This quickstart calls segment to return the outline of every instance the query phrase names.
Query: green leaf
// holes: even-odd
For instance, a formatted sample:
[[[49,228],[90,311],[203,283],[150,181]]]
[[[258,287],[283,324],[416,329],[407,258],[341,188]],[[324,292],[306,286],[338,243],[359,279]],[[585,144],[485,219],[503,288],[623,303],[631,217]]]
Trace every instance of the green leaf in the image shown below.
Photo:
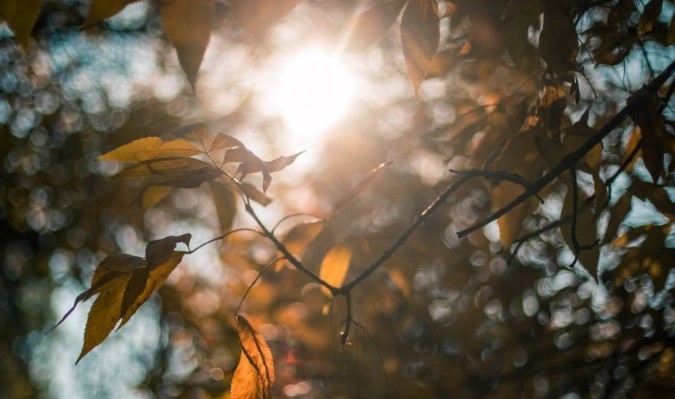
[[[160,137],[147,137],[141,139],[135,140],[98,157],[99,160],[124,162],[127,163],[136,163],[153,159],[175,157],[189,157],[201,153],[201,151],[191,143],[183,139],[176,139],[164,142]]]
[[[403,49],[403,53],[410,81],[413,87],[414,94],[418,95],[420,84],[424,79],[430,63],[438,48],[440,35],[439,24],[438,5],[436,0],[410,0],[403,13],[401,24],[401,38]]]
[[[348,27],[348,36],[349,38],[345,47],[347,51],[354,52],[358,52],[362,51],[381,40],[385,35],[400,13],[405,3],[405,0],[393,0],[378,5],[358,15],[352,26]]]
[[[233,376],[231,386],[231,399],[267,399],[272,397],[272,389],[275,378],[275,372],[273,358],[270,349],[265,340],[252,326],[244,316],[236,313],[235,320],[237,326],[239,339],[241,344],[241,353],[239,362]]]
[[[162,24],[167,38],[176,50],[179,62],[185,74],[188,81],[194,90],[197,74],[210,39],[211,30],[213,25],[213,18],[215,14],[215,0],[172,0],[161,2],[161,10]]]
[[[40,13],[42,4],[42,0],[2,0],[0,3],[0,20],[6,21],[10,29],[14,31],[17,41],[22,47],[25,52],[28,52],[29,42],[34,25]]]

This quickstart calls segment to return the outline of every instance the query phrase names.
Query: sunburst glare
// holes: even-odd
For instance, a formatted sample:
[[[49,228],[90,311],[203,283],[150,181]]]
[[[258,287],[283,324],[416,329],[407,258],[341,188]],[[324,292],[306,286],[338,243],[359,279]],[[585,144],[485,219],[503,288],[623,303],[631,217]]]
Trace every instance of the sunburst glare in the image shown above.
[[[262,106],[265,112],[280,117],[295,140],[302,142],[312,142],[344,116],[353,99],[356,85],[354,74],[343,64],[338,56],[318,47],[310,47],[293,54],[284,56],[274,74],[271,82],[264,95]]]

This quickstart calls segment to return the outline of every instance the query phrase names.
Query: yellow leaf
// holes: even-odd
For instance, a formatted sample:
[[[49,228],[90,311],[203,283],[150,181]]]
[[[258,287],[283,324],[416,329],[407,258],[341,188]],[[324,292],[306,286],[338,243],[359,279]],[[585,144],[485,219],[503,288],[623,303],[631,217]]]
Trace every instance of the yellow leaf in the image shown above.
[[[209,41],[215,13],[215,0],[167,0],[161,2],[161,14],[163,27],[168,40],[175,47],[180,64],[193,90],[200,66]]]
[[[86,19],[82,26],[85,27],[95,24],[100,21],[107,19],[115,15],[121,11],[129,4],[138,0],[93,0],[92,2]]]
[[[231,384],[231,399],[266,399],[271,398],[275,375],[273,359],[270,349],[263,337],[260,335],[242,315],[238,314],[235,316],[241,348],[240,360],[235,370]]]
[[[352,251],[350,247],[344,246],[338,246],[331,249],[324,258],[321,264],[319,276],[322,280],[331,285],[339,288],[344,282],[350,263]],[[322,287],[322,291],[325,295],[330,296],[330,291],[324,287]]]
[[[4,20],[15,33],[17,42],[21,45],[24,51],[28,52],[29,41],[33,27],[39,15],[42,4],[42,0],[2,0],[0,3],[0,20]]]
[[[144,212],[156,205],[165,198],[169,195],[172,190],[170,187],[160,186],[149,186],[144,189],[142,194],[141,201],[141,207]]]
[[[349,38],[345,47],[347,51],[357,52],[362,51],[381,40],[385,35],[400,13],[405,3],[403,0],[393,0],[378,5],[358,15],[356,19],[348,32]]]
[[[409,77],[413,87],[414,95],[418,94],[420,85],[426,76],[427,70],[432,59],[436,52],[439,42],[440,35],[439,24],[438,5],[436,0],[410,0],[403,13],[401,24],[401,38],[404,56]]]
[[[83,346],[77,361],[78,362],[89,352],[107,338],[110,333],[114,328],[119,320],[125,288],[131,276],[130,274],[121,274],[116,278],[109,281],[100,288],[100,293],[91,308],[88,315],[85,331]]]
[[[133,315],[144,302],[165,282],[169,275],[181,261],[184,254],[183,252],[173,252],[165,262],[149,271],[147,278],[147,282],[143,290],[128,307],[126,311],[121,316],[121,322],[118,329],[128,322]]]
[[[124,145],[98,157],[99,160],[114,161],[130,163],[136,163],[148,160],[172,157],[189,157],[201,153],[193,144],[183,139],[176,139],[164,142],[160,137],[146,137]]]

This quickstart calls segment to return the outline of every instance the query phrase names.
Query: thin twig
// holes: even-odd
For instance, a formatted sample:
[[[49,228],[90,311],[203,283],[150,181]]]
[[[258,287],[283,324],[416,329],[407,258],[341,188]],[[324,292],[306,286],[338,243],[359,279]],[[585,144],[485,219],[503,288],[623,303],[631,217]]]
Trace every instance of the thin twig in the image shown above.
[[[264,266],[259,273],[250,284],[247,288],[240,301],[234,313],[235,315],[238,314],[247,296],[253,287],[266,271],[277,262],[286,258],[282,257],[277,257]]]
[[[675,61],[673,61],[658,77],[638,91],[629,99],[623,109],[602,127],[597,133],[592,136],[576,150],[568,154],[551,170],[536,181],[524,192],[509,203],[482,220],[461,231],[457,232],[457,236],[461,238],[483,227],[507,213],[541,190],[563,173],[573,167],[590,151],[621,124],[631,113],[643,106],[646,98],[653,94],[653,92],[665,83],[675,71]]]

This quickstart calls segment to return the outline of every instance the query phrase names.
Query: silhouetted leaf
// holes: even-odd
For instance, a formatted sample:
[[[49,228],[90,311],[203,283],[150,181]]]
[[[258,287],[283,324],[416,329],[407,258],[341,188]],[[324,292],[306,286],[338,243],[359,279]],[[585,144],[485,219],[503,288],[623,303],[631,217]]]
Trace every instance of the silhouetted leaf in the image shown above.
[[[161,158],[176,157],[189,157],[201,153],[193,144],[183,139],[176,139],[168,141],[164,141],[158,137],[148,137],[135,140],[98,157],[99,160],[124,162],[129,163],[135,163],[143,161]]]
[[[439,42],[440,37],[438,7],[436,0],[410,0],[403,13],[401,24],[401,38],[404,56],[408,73],[413,89],[414,95],[418,94],[420,85],[426,75],[427,70],[432,59],[436,52]]]
[[[151,270],[165,263],[174,253],[174,249],[178,243],[183,243],[188,246],[191,239],[191,234],[187,233],[179,236],[168,236],[161,239],[151,241],[146,245],[145,255],[148,266]]]
[[[299,0],[231,0],[230,3],[233,8],[239,23],[245,30],[257,36],[262,36],[275,24],[293,10]]]
[[[138,0],[93,0],[90,6],[87,17],[82,26],[85,27],[92,25],[115,15],[124,9],[127,5]]]
[[[14,31],[17,41],[22,47],[25,52],[28,52],[29,42],[34,25],[40,13],[42,4],[42,0],[2,0],[0,3],[0,20],[4,20],[10,28]]]
[[[381,40],[385,35],[400,13],[405,3],[405,0],[395,0],[385,2],[359,14],[352,26],[349,26],[347,43],[345,47],[347,51],[357,52],[362,51]]]
[[[192,158],[161,158],[137,163],[118,173],[114,178],[143,178],[143,182],[150,185],[165,186],[177,188],[196,188],[205,182],[210,181],[222,176],[223,172],[215,166],[200,160]]]
[[[663,4],[663,0],[650,0],[645,7],[643,12],[640,16],[638,23],[637,31],[639,36],[641,37],[652,31],[653,28],[658,18],[661,13]]]
[[[561,225],[561,231],[564,239],[570,249],[578,259],[583,266],[592,276],[596,277],[599,257],[599,245],[597,245],[597,217],[592,208],[583,198],[583,190],[577,190],[577,200],[576,214],[573,212],[574,208],[574,190],[570,187],[566,195],[561,212],[561,220],[571,217],[575,219],[575,227],[572,222],[566,222]],[[575,247],[573,235],[575,235],[579,247]]]
[[[344,246],[338,246],[331,249],[325,256],[321,264],[319,276],[325,282],[335,287],[341,287],[344,281],[350,265],[352,251],[350,247]],[[322,292],[326,295],[330,297],[331,295],[330,291],[326,288],[322,286]]]
[[[624,195],[619,200],[610,210],[609,219],[603,238],[602,244],[610,243],[615,237],[626,216],[631,209],[631,195]]]
[[[235,317],[239,338],[241,345],[241,353],[239,362],[233,376],[231,384],[231,399],[268,399],[272,397],[272,389],[275,378],[275,372],[273,359],[271,351],[264,338],[255,330],[244,316],[237,314]]]
[[[196,78],[205,52],[209,42],[215,11],[215,0],[171,0],[161,2],[161,12],[163,28],[169,41],[175,47],[180,64],[190,84],[194,89]]]
[[[578,48],[576,31],[570,7],[564,2],[545,2],[544,23],[539,40],[539,44],[541,55],[544,60],[552,71],[562,78],[566,76],[571,64],[574,60]]]
[[[239,186],[240,189],[245,196],[258,203],[264,206],[268,205],[272,200],[252,185],[248,183],[241,183]]]

